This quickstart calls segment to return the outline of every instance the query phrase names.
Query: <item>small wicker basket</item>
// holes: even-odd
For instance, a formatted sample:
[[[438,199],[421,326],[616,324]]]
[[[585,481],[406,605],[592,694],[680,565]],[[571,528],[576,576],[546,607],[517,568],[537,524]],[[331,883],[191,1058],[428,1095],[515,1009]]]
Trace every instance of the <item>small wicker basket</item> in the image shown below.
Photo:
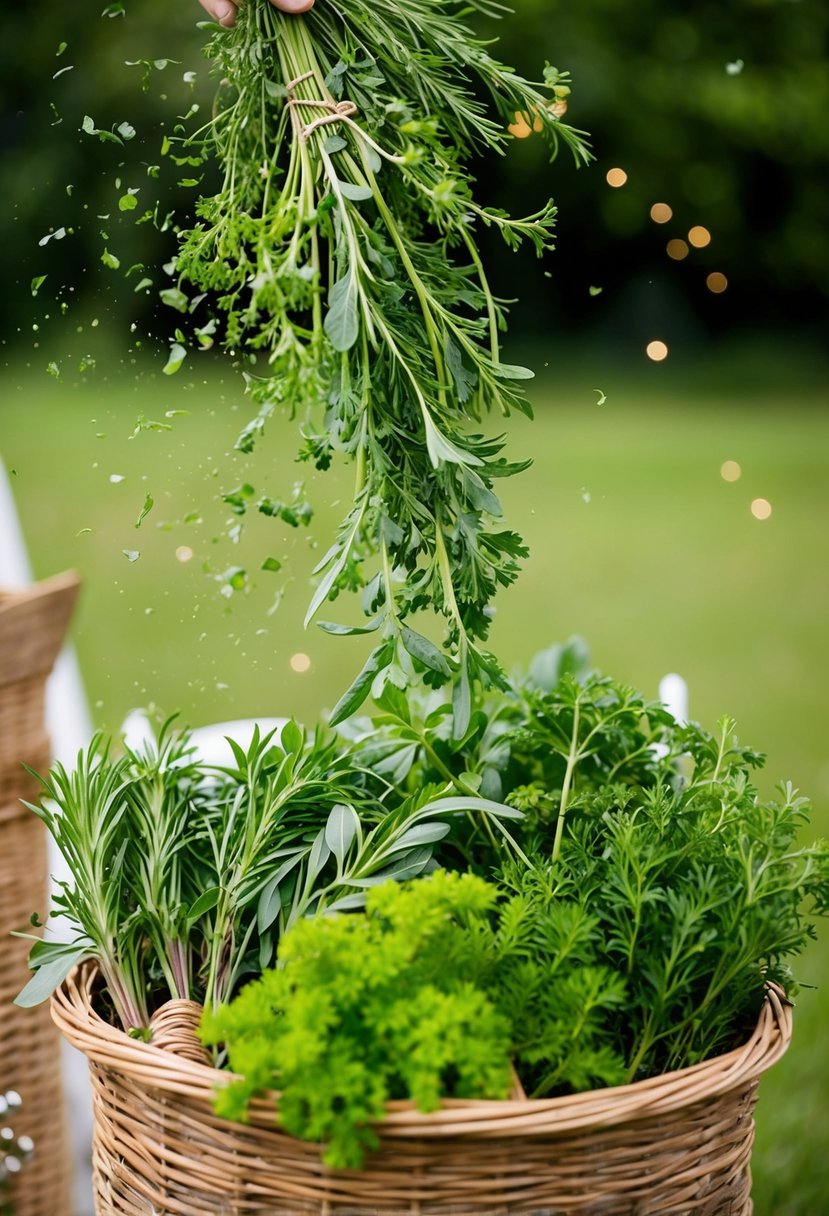
[[[15,1129],[34,1140],[36,1158],[12,1185],[11,1200],[15,1216],[70,1216],[70,1169],[65,1137],[61,1083],[60,1042],[45,1008],[24,1011],[11,1003],[31,975],[27,965],[28,943],[10,936],[13,931],[31,931],[30,914],[48,911],[48,870],[46,830],[41,822],[21,804],[20,799],[34,800],[39,792],[38,782],[23,769],[24,762],[41,773],[49,768],[50,753],[44,715],[46,681],[63,642],[80,583],[74,575],[63,575],[20,591],[0,591],[0,1085],[18,1091],[24,1100]]]
[[[52,1015],[65,1036],[90,1059],[95,1108],[94,1161],[97,1216],[255,1216],[403,1216],[507,1216],[513,1214],[600,1216],[751,1216],[750,1158],[754,1132],[752,1115],[759,1077],[785,1052],[791,1037],[791,1011],[782,991],[771,984],[754,1033],[744,1047],[693,1067],[632,1085],[548,1100],[449,1101],[435,1114],[421,1116],[406,1102],[390,1102],[379,1149],[361,1171],[333,1171],[323,1167],[319,1147],[290,1137],[275,1126],[274,1099],[254,1102],[247,1125],[232,1124],[213,1115],[211,1097],[225,1075],[197,1060],[199,1050],[192,1029],[199,1012],[186,1002],[179,1025],[171,1030],[172,1002],[151,1045],[135,1041],[100,1018],[92,1005],[96,972],[88,965],[75,971],[53,998]]]

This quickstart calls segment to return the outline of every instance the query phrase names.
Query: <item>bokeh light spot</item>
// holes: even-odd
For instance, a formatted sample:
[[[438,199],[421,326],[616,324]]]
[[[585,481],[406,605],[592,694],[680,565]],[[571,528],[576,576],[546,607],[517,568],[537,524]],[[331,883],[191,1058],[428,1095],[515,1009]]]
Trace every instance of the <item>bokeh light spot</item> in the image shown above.
[[[685,240],[679,238],[675,238],[668,241],[666,248],[668,256],[677,261],[685,259],[689,253],[689,248]]]
[[[723,480],[730,482],[735,482],[740,479],[742,472],[740,464],[733,460],[726,460],[722,465],[720,469],[720,474]]]
[[[609,170],[606,175],[606,180],[611,187],[618,188],[624,186],[628,179],[628,174],[622,169],[617,167]]]
[[[655,340],[648,343],[646,349],[646,353],[649,359],[656,362],[660,362],[666,359],[669,353],[667,344],[659,340]]]
[[[722,272],[712,272],[707,276],[706,283],[708,290],[715,294],[721,294],[728,288],[728,279]]]
[[[711,243],[712,238],[709,230],[702,226],[693,226],[688,233],[688,240],[693,247],[698,248],[703,248],[707,246]]]
[[[667,203],[658,202],[653,204],[650,210],[651,219],[656,223],[661,224],[668,222],[673,216],[672,208]]]
[[[306,653],[299,652],[291,656],[290,661],[290,665],[293,671],[301,674],[307,672],[311,666],[311,659]]]
[[[179,546],[175,552],[176,559],[182,563],[187,563],[193,558],[194,554],[193,549],[188,546]]]
[[[772,513],[772,507],[769,501],[764,498],[755,498],[751,504],[751,512],[754,518],[763,521],[768,519]]]

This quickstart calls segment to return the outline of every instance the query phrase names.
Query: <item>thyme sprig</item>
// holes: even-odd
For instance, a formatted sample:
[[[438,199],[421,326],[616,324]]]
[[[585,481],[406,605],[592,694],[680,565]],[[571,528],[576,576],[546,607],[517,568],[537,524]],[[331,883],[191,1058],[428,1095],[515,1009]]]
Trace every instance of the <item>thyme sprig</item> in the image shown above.
[[[223,342],[245,360],[248,389],[258,411],[236,445],[249,453],[277,408],[300,416],[301,458],[324,470],[338,454],[355,462],[353,502],[315,572],[319,579],[305,622],[342,591],[360,589],[368,624],[353,632],[376,632],[380,639],[364,669],[334,712],[336,722],[389,683],[406,688],[420,672],[433,684],[455,682],[455,732],[460,738],[468,727],[471,684],[502,681],[497,661],[484,650],[496,590],[513,583],[527,549],[517,533],[504,528],[495,482],[528,466],[503,458],[503,437],[481,434],[480,419],[489,411],[531,413],[522,388],[532,372],[501,360],[505,308],[492,291],[476,242],[481,224],[495,228],[511,248],[528,240],[540,255],[551,246],[556,207],[549,200],[534,215],[518,220],[475,200],[467,160],[472,151],[504,152],[516,112],[529,113],[554,154],[562,143],[582,162],[589,157],[580,134],[561,122],[562,96],[569,92],[565,76],[548,65],[542,83],[532,85],[498,62],[461,19],[472,10],[493,18],[504,10],[485,0],[461,8],[437,0],[319,5],[304,18],[285,17],[265,0],[247,0],[234,31],[216,30],[207,51],[223,83],[208,128],[182,141],[182,160],[216,155],[225,175],[219,192],[198,202],[198,223],[179,233],[177,308],[189,287],[212,300],[223,318]],[[441,650],[406,623],[412,613],[434,609],[446,624],[446,650]],[[494,115],[472,89],[480,84],[495,104]]]

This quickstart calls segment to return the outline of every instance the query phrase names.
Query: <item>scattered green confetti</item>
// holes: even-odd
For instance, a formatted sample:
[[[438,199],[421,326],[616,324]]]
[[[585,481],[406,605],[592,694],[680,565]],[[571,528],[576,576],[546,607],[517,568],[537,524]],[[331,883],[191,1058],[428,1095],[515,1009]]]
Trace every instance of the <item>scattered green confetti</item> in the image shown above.
[[[277,559],[273,557],[268,557],[262,564],[262,571],[277,572],[282,568],[282,563]]]
[[[603,292],[603,288],[600,286],[592,286],[592,284],[589,288],[589,293],[591,297],[597,297]]]

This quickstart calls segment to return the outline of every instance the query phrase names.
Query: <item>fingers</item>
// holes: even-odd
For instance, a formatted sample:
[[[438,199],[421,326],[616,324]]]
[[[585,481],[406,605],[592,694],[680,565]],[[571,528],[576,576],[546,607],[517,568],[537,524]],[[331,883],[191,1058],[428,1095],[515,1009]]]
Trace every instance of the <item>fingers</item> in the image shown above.
[[[236,13],[236,5],[229,0],[200,0],[201,5],[214,20],[226,27],[230,27],[235,23]],[[288,14],[299,14],[309,11],[313,6],[315,0],[271,0],[275,7]]]
[[[236,16],[236,5],[229,0],[200,0],[201,5],[214,20],[225,27],[229,27],[234,24]]]

